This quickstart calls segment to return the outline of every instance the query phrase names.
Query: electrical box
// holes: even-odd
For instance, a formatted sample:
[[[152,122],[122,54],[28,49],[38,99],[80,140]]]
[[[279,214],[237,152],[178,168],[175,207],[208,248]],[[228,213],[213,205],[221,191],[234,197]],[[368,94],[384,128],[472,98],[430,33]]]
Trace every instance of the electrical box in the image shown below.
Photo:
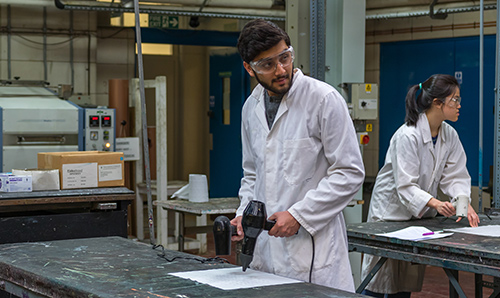
[[[115,151],[115,142],[116,138],[115,133],[115,110],[108,108],[86,108],[84,117],[85,121],[85,144],[84,151]]]
[[[351,116],[353,120],[373,120],[377,119],[378,115],[378,85],[370,83],[343,83],[343,89],[346,94],[344,95],[346,98]]]

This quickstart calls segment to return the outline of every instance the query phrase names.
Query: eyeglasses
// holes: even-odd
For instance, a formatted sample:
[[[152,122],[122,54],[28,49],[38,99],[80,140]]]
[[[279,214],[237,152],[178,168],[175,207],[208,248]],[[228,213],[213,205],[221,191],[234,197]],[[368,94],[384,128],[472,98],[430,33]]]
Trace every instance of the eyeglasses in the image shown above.
[[[450,98],[450,101],[448,103],[449,106],[454,108],[459,106],[461,103],[461,98],[459,95],[458,97],[454,97]]]
[[[258,60],[259,61],[253,61],[249,63],[254,71],[260,74],[268,74],[273,72],[276,70],[278,63],[283,67],[289,66],[294,60],[294,51],[291,45],[289,48],[276,55]]]

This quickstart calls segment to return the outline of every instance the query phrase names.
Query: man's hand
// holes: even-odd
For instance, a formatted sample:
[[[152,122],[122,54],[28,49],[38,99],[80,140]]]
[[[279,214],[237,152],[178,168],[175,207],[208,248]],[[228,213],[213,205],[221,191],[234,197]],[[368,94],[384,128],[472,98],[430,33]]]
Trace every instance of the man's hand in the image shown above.
[[[289,237],[294,235],[299,231],[300,225],[294,217],[287,211],[283,211],[281,212],[277,212],[270,216],[268,220],[274,220],[277,222],[272,229],[267,233],[271,236],[280,237]]]
[[[244,237],[244,235],[241,223],[242,217],[243,216],[238,216],[230,221],[231,225],[233,225],[237,227],[237,234],[239,235],[232,236],[231,239],[233,241],[241,241]]]
[[[469,204],[467,217],[470,225],[472,227],[478,227],[479,221],[480,223],[479,217],[471,205]],[[462,218],[463,217],[459,217],[456,222],[459,222]]]

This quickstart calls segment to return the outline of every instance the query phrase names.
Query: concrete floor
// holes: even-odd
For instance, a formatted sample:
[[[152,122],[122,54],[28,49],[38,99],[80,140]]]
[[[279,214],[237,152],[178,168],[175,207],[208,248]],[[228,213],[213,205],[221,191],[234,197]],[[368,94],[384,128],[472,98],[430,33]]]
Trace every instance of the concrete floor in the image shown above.
[[[431,266],[427,266],[426,271],[424,278],[424,282],[422,291],[417,293],[412,294],[412,298],[421,298],[426,297],[440,298],[449,297],[449,290],[448,279],[443,269],[441,268]],[[474,297],[474,274],[467,272],[459,272],[459,282],[467,297]],[[483,288],[483,297],[489,297],[493,293],[492,289]],[[488,276],[484,276],[482,280],[489,281],[493,281],[493,278]]]

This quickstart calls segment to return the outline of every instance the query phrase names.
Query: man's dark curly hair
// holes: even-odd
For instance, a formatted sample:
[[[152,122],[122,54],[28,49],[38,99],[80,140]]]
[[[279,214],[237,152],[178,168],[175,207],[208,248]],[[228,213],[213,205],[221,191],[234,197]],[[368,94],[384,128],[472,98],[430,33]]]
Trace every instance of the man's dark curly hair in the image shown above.
[[[249,22],[245,25],[239,37],[237,47],[242,59],[248,63],[252,61],[262,52],[268,50],[278,44],[283,39],[288,46],[290,46],[290,39],[287,33],[282,29],[272,22],[261,19],[257,19]]]

